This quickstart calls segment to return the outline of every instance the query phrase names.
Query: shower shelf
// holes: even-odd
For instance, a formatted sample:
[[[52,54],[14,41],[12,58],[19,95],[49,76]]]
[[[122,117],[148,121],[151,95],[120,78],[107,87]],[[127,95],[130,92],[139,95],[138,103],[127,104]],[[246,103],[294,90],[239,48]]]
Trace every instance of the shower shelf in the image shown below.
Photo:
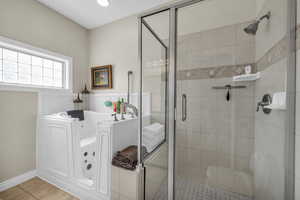
[[[259,72],[255,74],[246,74],[235,76],[233,77],[233,81],[235,82],[250,81],[254,81],[260,79],[260,72]]]

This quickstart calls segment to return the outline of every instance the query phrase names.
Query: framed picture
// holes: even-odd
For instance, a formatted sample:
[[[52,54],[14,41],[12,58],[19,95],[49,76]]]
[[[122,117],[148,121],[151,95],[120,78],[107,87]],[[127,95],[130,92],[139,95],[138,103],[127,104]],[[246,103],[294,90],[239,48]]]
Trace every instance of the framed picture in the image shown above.
[[[108,65],[104,66],[99,66],[91,68],[91,71],[92,89],[111,89],[112,87],[112,65]]]

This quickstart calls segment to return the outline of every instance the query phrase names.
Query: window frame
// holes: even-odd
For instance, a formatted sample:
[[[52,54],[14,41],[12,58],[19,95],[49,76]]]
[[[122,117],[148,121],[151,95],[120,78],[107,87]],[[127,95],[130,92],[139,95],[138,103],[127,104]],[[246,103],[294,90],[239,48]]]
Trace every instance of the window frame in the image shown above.
[[[0,36],[0,48],[14,51],[18,53],[22,53],[31,56],[35,56],[40,58],[62,63],[63,64],[62,83],[62,88],[58,87],[29,84],[19,83],[12,83],[6,82],[2,80],[0,82],[0,90],[35,91],[67,91],[72,92],[73,88],[73,76],[72,74],[73,68],[72,64],[74,60],[70,57],[66,56],[44,49],[36,47],[17,41]]]

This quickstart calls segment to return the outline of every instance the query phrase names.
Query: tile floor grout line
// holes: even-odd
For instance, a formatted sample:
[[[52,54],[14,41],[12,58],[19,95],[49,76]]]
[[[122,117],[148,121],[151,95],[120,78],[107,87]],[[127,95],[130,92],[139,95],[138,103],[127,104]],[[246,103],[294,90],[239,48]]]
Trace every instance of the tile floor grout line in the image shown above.
[[[24,189],[19,185],[17,187],[26,193],[33,197],[34,199],[39,200],[41,200],[35,196],[30,192]]]

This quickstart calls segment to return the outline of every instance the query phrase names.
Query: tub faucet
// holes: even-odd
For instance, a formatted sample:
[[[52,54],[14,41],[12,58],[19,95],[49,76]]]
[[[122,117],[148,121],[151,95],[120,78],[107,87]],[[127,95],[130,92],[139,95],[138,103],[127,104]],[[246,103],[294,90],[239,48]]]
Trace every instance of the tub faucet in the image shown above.
[[[137,107],[133,105],[128,103],[124,103],[126,110],[129,108],[131,109],[133,113],[132,114],[132,119],[134,117],[138,117],[138,111]]]
[[[117,113],[113,113],[112,115],[114,118],[115,123],[116,122],[120,120],[117,119]]]

